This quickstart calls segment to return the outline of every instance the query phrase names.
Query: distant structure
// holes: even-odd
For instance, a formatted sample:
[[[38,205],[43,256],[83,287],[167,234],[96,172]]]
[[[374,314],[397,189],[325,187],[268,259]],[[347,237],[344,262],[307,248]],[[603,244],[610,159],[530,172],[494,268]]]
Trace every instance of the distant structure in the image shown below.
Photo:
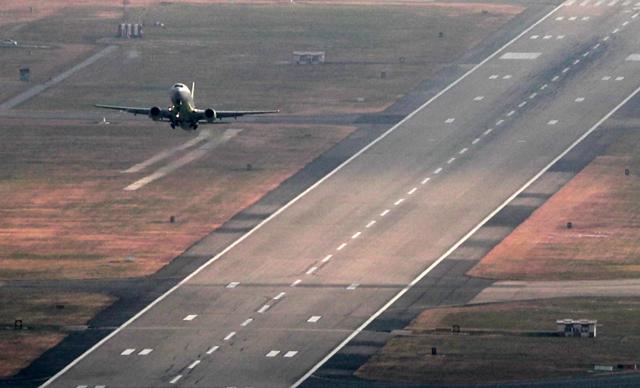
[[[143,25],[140,23],[120,23],[118,26],[118,37],[127,39],[130,38],[143,38]]]
[[[325,51],[293,51],[293,57],[296,64],[321,64],[325,62]]]
[[[30,68],[26,67],[24,67],[19,69],[20,76],[20,80],[22,81],[29,82],[30,80]]]
[[[587,337],[591,338],[596,337],[596,328],[597,320],[579,319],[581,320],[567,319],[556,320],[557,330],[558,334],[562,336],[569,337]]]

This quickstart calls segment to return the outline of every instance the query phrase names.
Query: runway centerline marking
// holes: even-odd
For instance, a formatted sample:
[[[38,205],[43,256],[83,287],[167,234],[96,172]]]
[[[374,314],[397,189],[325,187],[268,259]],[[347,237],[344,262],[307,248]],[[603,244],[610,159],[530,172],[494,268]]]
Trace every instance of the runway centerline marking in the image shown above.
[[[350,290],[354,290],[360,285],[357,283],[353,283],[351,284],[345,289]]]
[[[364,227],[369,228],[375,224],[377,222],[374,220],[372,220]]]
[[[340,244],[337,248],[338,251],[340,251],[346,247],[347,245],[347,243],[344,243]]]
[[[388,214],[390,210],[389,209],[385,209],[381,214],[380,212],[380,216],[383,217]]]
[[[529,97],[529,99],[534,99],[537,95],[537,93],[536,92],[532,93]]]
[[[318,315],[314,316],[312,316],[306,320],[310,323],[315,323],[319,321],[320,320],[322,316]]]
[[[195,361],[191,363],[188,367],[188,369],[194,369],[197,365],[201,363],[201,361],[199,360],[195,360]]]
[[[296,287],[302,280],[300,279],[295,280],[293,283],[291,283],[290,287]]]
[[[431,178],[429,177],[426,178],[421,181],[421,185],[422,183],[423,185],[429,182]]]
[[[224,337],[224,339],[222,340],[227,341],[233,338],[236,334],[236,333],[237,332],[233,331],[229,333]]]
[[[333,256],[332,254],[330,254],[326,255],[322,260],[322,263],[325,263],[329,261]]]
[[[575,100],[575,102],[582,102],[586,99],[583,97],[577,97]]]
[[[501,119],[497,121],[495,125],[498,126],[502,125],[504,122],[504,121],[505,120]]]
[[[466,147],[462,149],[459,151],[460,156],[461,155],[467,152],[468,150],[468,148]]]
[[[196,314],[191,314],[186,316],[182,319],[185,321],[191,321],[195,319],[198,315]]]
[[[394,202],[394,206],[398,206],[399,205],[406,199],[403,198],[402,198],[398,199],[398,200]]]
[[[268,310],[271,306],[267,304],[266,304],[262,306],[257,312],[261,314],[262,314]]]
[[[414,194],[417,190],[417,187],[414,187],[406,193],[409,195],[410,195]]]
[[[447,162],[447,164],[449,164],[453,163],[456,159],[457,158],[454,157],[450,158]]]
[[[455,120],[455,118],[449,118],[445,120],[445,123],[448,124],[453,123]]]
[[[480,101],[484,99],[484,96],[476,96],[474,99],[474,101]]]
[[[441,173],[443,169],[444,168],[440,167],[436,169],[433,173],[433,174],[437,174],[436,175]]]
[[[253,318],[249,318],[245,320],[241,325],[243,327],[245,327],[250,324],[253,320]]]
[[[558,122],[558,120],[550,120],[546,123],[549,125],[556,125]]]
[[[214,346],[212,347],[208,350],[207,350],[206,354],[210,354],[209,355],[215,352],[219,349],[219,346]]]
[[[306,272],[305,274],[308,275],[310,275],[314,273],[318,268],[317,266],[312,266],[314,267],[309,268]]]
[[[231,282],[225,287],[228,288],[235,288],[241,283],[237,282]]]
[[[491,128],[489,128],[483,132],[483,136],[487,136],[494,130]]]
[[[170,384],[176,384],[182,377],[182,375],[178,375],[174,377],[170,382]]]
[[[480,140],[481,139],[477,138],[473,140],[472,143],[474,145],[480,141]]]
[[[361,234],[361,232],[357,232],[351,236],[351,239],[357,239]]]
[[[281,292],[272,299],[277,300],[278,300],[285,296],[286,294],[286,292]]]

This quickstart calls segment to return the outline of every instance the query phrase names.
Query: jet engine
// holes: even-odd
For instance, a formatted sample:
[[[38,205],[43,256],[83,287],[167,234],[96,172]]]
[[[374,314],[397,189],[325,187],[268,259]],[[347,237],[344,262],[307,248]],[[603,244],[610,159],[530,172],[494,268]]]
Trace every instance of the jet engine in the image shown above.
[[[206,108],[204,112],[204,116],[207,121],[211,123],[212,122],[216,120],[217,116],[215,110],[214,110],[210,108]]]
[[[149,112],[149,116],[152,120],[157,121],[161,119],[161,110],[159,107],[155,106],[154,106],[150,108]]]

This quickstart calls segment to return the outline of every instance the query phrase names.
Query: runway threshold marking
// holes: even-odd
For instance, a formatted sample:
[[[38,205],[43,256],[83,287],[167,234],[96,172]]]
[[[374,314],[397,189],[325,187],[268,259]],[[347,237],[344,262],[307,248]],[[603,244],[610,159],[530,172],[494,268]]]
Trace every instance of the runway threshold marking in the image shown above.
[[[289,351],[282,357],[287,358],[291,358],[295,356],[298,352],[299,351]]]
[[[154,350],[150,348],[146,348],[142,350],[138,353],[138,355],[145,356],[149,354]]]
[[[182,319],[185,321],[191,321],[195,319],[198,315],[196,314],[191,314],[186,316]]]
[[[436,100],[460,83],[493,58],[545,20],[564,5],[560,4],[544,16],[524,30],[515,37],[474,66],[461,76],[433,96],[415,110],[343,162],[338,166],[258,224],[200,266],[190,274],[150,303],[136,314],[75,359],[48,380],[42,384],[41,388],[45,388],[56,380],[105,343],[110,340],[156,305],[162,301],[190,280],[259,230],[272,220],[344,168],[361,155],[391,134],[398,128]],[[342,343],[295,383],[293,387],[297,386],[322,365],[331,356],[346,344],[351,338],[347,338],[346,342]],[[381,213],[381,216],[388,214],[388,209]],[[503,79],[511,78],[511,75],[505,75]],[[371,321],[367,320],[365,327]]]
[[[320,320],[322,316],[318,315],[316,316],[312,316],[306,320],[310,323],[315,323],[319,321]]]
[[[121,352],[121,355],[126,356],[130,355],[135,352],[136,349],[134,348],[128,348]]]

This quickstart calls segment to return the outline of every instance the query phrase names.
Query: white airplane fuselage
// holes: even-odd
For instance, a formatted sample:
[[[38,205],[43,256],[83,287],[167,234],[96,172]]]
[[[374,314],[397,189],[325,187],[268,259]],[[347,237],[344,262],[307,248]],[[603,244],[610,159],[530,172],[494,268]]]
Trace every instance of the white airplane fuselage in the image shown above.
[[[178,83],[171,87],[170,92],[171,107],[168,109],[171,113],[171,123],[172,127],[177,126],[181,127],[183,129],[192,129],[197,126],[197,119],[192,119],[192,115],[195,110],[192,91],[185,84]]]

